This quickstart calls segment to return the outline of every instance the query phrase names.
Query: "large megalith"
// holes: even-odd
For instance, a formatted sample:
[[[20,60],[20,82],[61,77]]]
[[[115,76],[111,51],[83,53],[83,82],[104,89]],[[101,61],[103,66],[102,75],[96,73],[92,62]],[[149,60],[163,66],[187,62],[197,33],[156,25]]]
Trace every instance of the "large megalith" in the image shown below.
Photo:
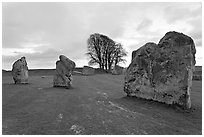
[[[26,57],[21,57],[22,58],[17,60],[17,62],[16,60],[12,66],[12,73],[13,79],[15,84],[27,84],[28,82],[28,68],[26,60]]]
[[[137,50],[132,54],[133,58],[131,63],[127,69],[125,79],[124,90],[128,96],[135,96],[141,98],[149,99],[170,104],[177,104],[185,108],[190,108],[191,104],[190,95],[192,83],[192,79],[195,63],[195,52],[196,54],[195,46],[193,41],[190,37],[178,32],[168,32],[159,42],[158,44],[152,43],[148,43],[143,46]]]
[[[91,67],[87,66],[84,66],[82,72],[83,75],[94,75],[95,73],[95,69]]]
[[[136,55],[137,51],[138,50],[134,50],[132,53],[132,58],[131,62],[133,60]]]
[[[61,87],[70,88],[72,85],[72,80],[73,80],[72,76],[72,72],[75,67],[75,63],[71,60],[65,56],[64,55],[60,55],[59,57],[60,61],[59,59],[56,63],[56,74],[54,75],[53,84],[54,87]]]

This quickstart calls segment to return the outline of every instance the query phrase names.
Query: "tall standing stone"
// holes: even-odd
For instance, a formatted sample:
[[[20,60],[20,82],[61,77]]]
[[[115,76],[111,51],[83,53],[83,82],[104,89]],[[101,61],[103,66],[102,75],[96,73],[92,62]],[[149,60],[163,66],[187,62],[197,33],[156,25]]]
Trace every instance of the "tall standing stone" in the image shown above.
[[[190,108],[191,104],[190,95],[192,83],[192,79],[195,63],[195,52],[196,54],[195,46],[193,40],[189,37],[181,33],[175,32],[168,32],[159,42],[158,44],[152,43],[148,43],[134,52],[132,55],[134,56],[131,63],[127,69],[125,79],[124,90],[128,96],[135,96],[141,98],[149,99],[170,104],[177,104],[185,108]]]
[[[137,51],[138,50],[136,50],[132,52],[132,59],[131,62],[133,60],[136,55]]]
[[[17,84],[27,84],[28,82],[28,68],[26,60],[26,57],[21,57],[23,58],[19,59],[15,62],[14,63],[12,66],[12,73],[13,79],[16,85]]]
[[[71,60],[66,57],[67,56],[61,55],[59,57],[60,61],[59,59],[56,63],[56,74],[54,75],[53,84],[54,87],[61,87],[70,88],[72,85],[72,71],[75,67],[75,63]]]

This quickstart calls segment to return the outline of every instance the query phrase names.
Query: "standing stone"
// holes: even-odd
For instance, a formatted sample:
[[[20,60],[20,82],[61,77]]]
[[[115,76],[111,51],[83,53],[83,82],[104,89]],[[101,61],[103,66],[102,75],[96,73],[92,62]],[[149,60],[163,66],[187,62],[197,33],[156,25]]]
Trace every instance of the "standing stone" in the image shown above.
[[[19,59],[15,62],[14,63],[12,66],[12,73],[13,79],[16,85],[17,84],[27,84],[28,82],[28,69],[26,59],[25,57],[21,57],[23,58]]]
[[[123,74],[124,68],[118,65],[114,66],[114,67],[111,73],[114,75],[119,75]]]
[[[136,50],[132,52],[132,59],[131,62],[133,60],[136,55],[137,51],[138,50]]]
[[[192,83],[192,78],[194,69],[195,61],[195,52],[196,54],[195,46],[193,40],[189,37],[181,33],[175,32],[169,32],[160,40],[159,44],[152,43],[148,43],[134,52],[134,57],[131,63],[127,69],[125,79],[124,90],[128,96],[135,96],[141,98],[149,99],[170,104],[177,104],[185,108],[190,108],[191,106],[190,94]]]
[[[95,71],[95,69],[91,67],[88,66],[84,66],[82,72],[83,75],[94,75]]]
[[[72,71],[75,67],[75,63],[69,59],[65,56],[64,55],[60,55],[59,57],[60,61],[59,59],[56,63],[56,74],[54,75],[53,84],[54,87],[61,87],[70,88],[72,85]]]

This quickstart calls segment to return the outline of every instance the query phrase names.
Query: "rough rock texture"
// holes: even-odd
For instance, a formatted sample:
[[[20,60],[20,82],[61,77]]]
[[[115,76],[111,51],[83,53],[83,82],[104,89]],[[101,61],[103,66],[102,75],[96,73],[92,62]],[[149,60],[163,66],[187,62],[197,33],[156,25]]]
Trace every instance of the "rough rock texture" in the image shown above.
[[[113,69],[111,73],[114,75],[119,75],[123,74],[124,68],[120,66],[116,65]]]
[[[84,66],[82,72],[83,75],[94,75],[95,73],[95,69],[91,67],[87,66]]]
[[[70,88],[72,85],[72,71],[75,67],[75,63],[69,59],[65,56],[64,55],[60,55],[59,57],[60,61],[59,59],[56,63],[56,74],[54,75],[53,84],[54,87],[61,87]]]
[[[133,60],[136,55],[137,51],[138,50],[136,50],[132,52],[132,59],[131,62]]]
[[[28,82],[28,69],[26,59],[25,57],[21,57],[23,58],[19,59],[15,62],[14,63],[12,67],[12,73],[13,79],[16,85],[17,84],[27,84]]]
[[[128,96],[135,96],[141,98],[150,99],[169,104],[177,104],[185,108],[191,108],[190,94],[192,82],[192,78],[194,69],[195,61],[195,52],[196,54],[195,46],[193,40],[189,37],[181,33],[175,32],[169,32],[160,40],[159,44],[151,43],[146,44],[138,50],[134,51],[134,56],[131,63],[127,69],[125,79],[124,90]]]

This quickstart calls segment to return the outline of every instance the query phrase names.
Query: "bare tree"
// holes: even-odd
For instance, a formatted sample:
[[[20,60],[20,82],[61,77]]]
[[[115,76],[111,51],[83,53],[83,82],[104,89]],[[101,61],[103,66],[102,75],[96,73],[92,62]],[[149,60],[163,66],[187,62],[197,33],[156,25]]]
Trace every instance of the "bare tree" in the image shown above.
[[[107,71],[111,70],[112,66],[115,65],[116,65],[121,62],[125,62],[125,59],[121,58],[127,55],[126,51],[125,51],[120,43],[117,43],[113,41],[113,40],[106,36],[101,34],[95,33],[93,34],[91,34],[87,41],[88,47],[88,52],[86,53],[90,58],[89,65],[93,65],[98,64],[100,68]]]
[[[122,58],[125,56],[127,56],[127,53],[123,48],[121,43],[117,43],[115,46],[115,53],[114,62],[114,66],[119,65],[117,64],[122,62],[123,63],[127,62],[126,61],[126,60]]]
[[[99,67],[102,68],[103,68],[102,64],[101,49],[102,41],[100,35],[101,34],[96,33],[91,35],[90,36],[87,42],[88,44],[88,52],[86,54],[90,56],[91,60],[89,61],[89,65],[92,65],[99,64]]]

